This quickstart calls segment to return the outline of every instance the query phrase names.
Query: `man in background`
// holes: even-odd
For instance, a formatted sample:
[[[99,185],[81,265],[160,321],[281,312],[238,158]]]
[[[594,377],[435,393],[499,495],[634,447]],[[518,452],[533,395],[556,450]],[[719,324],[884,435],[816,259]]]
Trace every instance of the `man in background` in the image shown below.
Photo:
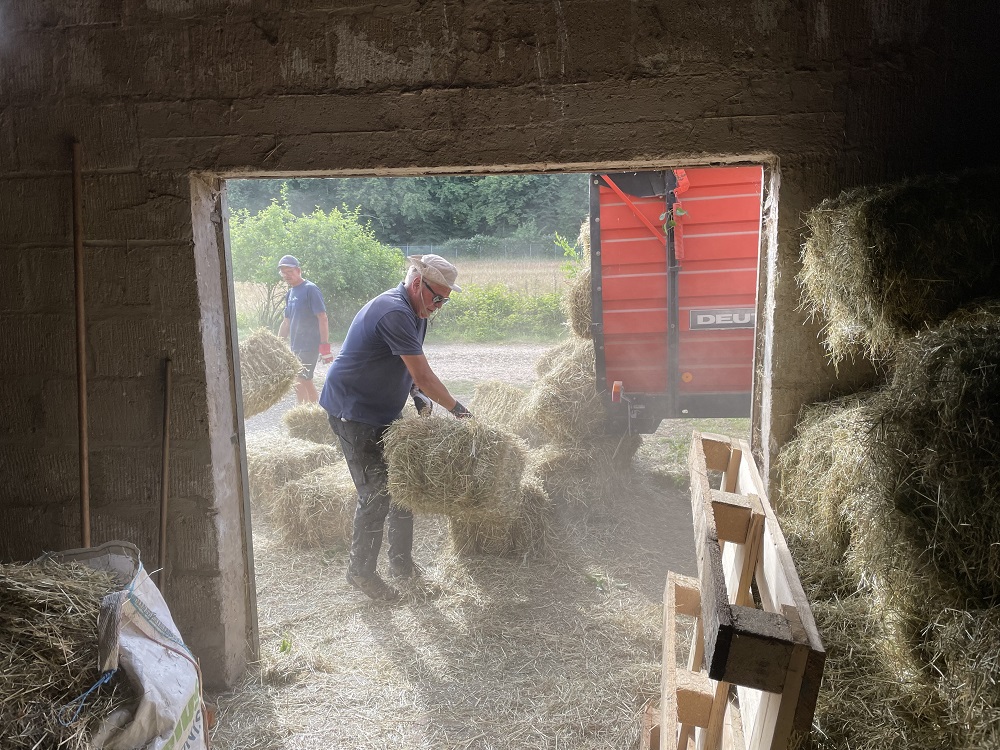
[[[434,401],[461,419],[472,415],[451,394],[431,368],[422,350],[429,317],[446,304],[452,291],[461,291],[456,282],[458,270],[439,255],[409,256],[410,267],[403,282],[369,301],[355,316],[338,355],[329,370],[320,401],[339,440],[358,493],[346,581],[371,598],[392,601],[400,595],[375,571],[385,525],[388,539],[389,574],[391,578],[410,579],[417,573],[412,557],[413,513],[389,501],[387,470],[381,441],[390,423],[399,418],[409,396],[422,413]]]
[[[299,261],[294,256],[286,255],[279,260],[278,272],[289,287],[286,297],[283,317],[278,336],[288,340],[290,348],[303,365],[294,384],[298,404],[318,402],[318,394],[312,379],[318,361],[328,364],[333,360],[329,341],[329,324],[324,299],[318,287],[303,277]]]

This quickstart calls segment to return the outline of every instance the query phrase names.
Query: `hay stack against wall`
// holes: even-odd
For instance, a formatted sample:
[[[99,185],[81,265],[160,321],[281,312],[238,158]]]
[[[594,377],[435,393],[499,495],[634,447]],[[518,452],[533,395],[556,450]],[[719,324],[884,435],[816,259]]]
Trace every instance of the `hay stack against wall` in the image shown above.
[[[936,326],[951,313],[978,298],[996,295],[1000,285],[1000,187],[995,172],[979,172],[951,176],[931,177],[880,187],[855,189],[823,202],[805,217],[811,234],[804,246],[799,281],[805,292],[805,306],[824,323],[825,345],[834,361],[861,353],[876,359],[890,358],[897,342],[928,326]]]
[[[957,578],[964,595],[990,605],[1000,604],[1000,301],[955,313],[937,328],[920,333],[900,347],[891,384],[886,388],[876,445],[884,450],[883,464],[899,463],[899,482],[895,489],[895,506],[913,522],[914,544],[927,550],[930,560],[940,573]]]
[[[290,481],[277,491],[271,514],[275,526],[286,543],[297,548],[325,548],[349,545],[351,537],[353,520],[358,497],[356,489],[345,461],[339,460],[332,465],[324,466],[301,477]]]
[[[339,440],[333,431],[330,425],[327,412],[317,404],[300,404],[288,410],[282,415],[282,419],[291,437],[317,443],[339,445]]]
[[[37,748],[65,748],[69,750],[85,750],[91,747],[92,736],[112,712],[133,702],[135,698],[127,680],[117,677],[90,695],[78,718],[64,727],[59,720],[59,711],[90,688],[98,679],[98,616],[102,597],[120,588],[110,574],[77,564],[63,564],[48,561],[41,563],[0,565],[0,736],[0,745],[6,750],[33,750]],[[71,706],[65,718],[72,718],[76,706]]]
[[[782,524],[812,602],[833,608],[857,600],[854,607],[867,610],[873,621],[855,629],[854,645],[823,632],[828,651],[826,689],[833,690],[874,669],[856,661],[860,652],[875,660],[885,699],[900,711],[877,726],[895,726],[896,736],[873,734],[869,721],[852,740],[872,739],[887,748],[923,746],[973,748],[996,746],[1000,731],[1000,601],[996,546],[1000,541],[1000,424],[1000,317],[997,306],[985,305],[954,314],[941,325],[900,344],[893,379],[877,392],[815,408],[799,425],[797,438],[782,450]],[[867,693],[846,688],[836,701],[862,701]],[[924,736],[930,726],[945,739]]]
[[[384,439],[390,493],[394,502],[415,512],[443,514],[452,517],[495,522],[515,519],[518,513],[517,498],[525,463],[526,445],[512,434],[489,426],[476,419],[461,420],[432,416],[424,418],[397,421],[391,425]]]
[[[333,446],[288,437],[275,432],[262,432],[247,437],[247,460],[251,499],[262,509],[270,509],[278,492],[287,482],[298,479],[319,468],[343,461],[340,452]]]
[[[240,375],[244,406],[244,417],[249,418],[265,411],[281,401],[291,388],[301,367],[299,360],[291,351],[286,342],[265,329],[258,329],[240,344]]]

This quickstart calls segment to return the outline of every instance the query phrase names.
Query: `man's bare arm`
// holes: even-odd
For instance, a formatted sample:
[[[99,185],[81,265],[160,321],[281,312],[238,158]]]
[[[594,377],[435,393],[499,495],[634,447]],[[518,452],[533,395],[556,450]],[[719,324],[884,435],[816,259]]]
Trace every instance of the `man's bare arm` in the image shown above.
[[[282,321],[282,322],[279,328],[278,336],[284,339],[288,339],[289,335],[290,327],[290,321],[286,316]]]
[[[329,326],[328,317],[326,312],[322,312],[317,314],[318,323],[319,327],[320,343],[325,344],[329,343]]]

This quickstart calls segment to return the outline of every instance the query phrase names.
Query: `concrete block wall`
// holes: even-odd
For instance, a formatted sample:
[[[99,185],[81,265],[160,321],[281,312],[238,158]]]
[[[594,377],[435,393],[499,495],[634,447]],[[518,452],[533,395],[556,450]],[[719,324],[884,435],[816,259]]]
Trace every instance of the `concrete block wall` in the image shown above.
[[[782,0],[614,0],[367,2],[344,0],[7,0],[0,37],[0,319],[4,337],[0,368],[0,559],[20,559],[78,543],[75,361],[69,136],[83,143],[94,543],[123,536],[155,554],[163,357],[171,357],[174,369],[170,532],[176,552],[169,600],[211,683],[230,684],[244,668],[253,574],[246,559],[221,206],[222,178],[239,175],[426,174],[518,169],[552,171],[757,161],[768,164],[777,188],[762,267],[758,448],[765,466],[790,433],[799,405],[866,379],[866,367],[831,372],[816,341],[817,326],[802,321],[795,282],[804,211],[847,186],[996,160],[988,112],[996,108],[995,8],[939,7],[926,0],[854,0],[797,4]]]

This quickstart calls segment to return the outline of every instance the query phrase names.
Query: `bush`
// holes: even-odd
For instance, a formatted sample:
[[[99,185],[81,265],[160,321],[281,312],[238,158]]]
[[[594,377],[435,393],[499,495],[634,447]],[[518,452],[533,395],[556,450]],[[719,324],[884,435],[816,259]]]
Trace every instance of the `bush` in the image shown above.
[[[405,260],[399,250],[379,243],[367,224],[360,224],[358,211],[331,209],[328,213],[318,208],[307,216],[295,216],[287,206],[287,196],[283,191],[283,202],[274,201],[269,207],[254,215],[244,211],[235,213],[230,222],[231,249],[234,281],[253,282],[262,286],[260,307],[251,311],[251,315],[260,325],[269,325],[275,316],[280,320],[286,288],[278,276],[277,262],[284,255],[289,254],[298,258],[303,268],[303,275],[318,286],[324,295],[332,331],[345,331],[356,313],[368,300],[398,283],[402,278]]]
[[[429,335],[438,340],[481,341],[500,341],[514,339],[539,340],[553,340],[565,333],[565,320],[560,308],[560,293],[554,292],[532,296],[510,289],[501,283],[485,286],[471,285],[451,297],[452,302],[432,320]]]

